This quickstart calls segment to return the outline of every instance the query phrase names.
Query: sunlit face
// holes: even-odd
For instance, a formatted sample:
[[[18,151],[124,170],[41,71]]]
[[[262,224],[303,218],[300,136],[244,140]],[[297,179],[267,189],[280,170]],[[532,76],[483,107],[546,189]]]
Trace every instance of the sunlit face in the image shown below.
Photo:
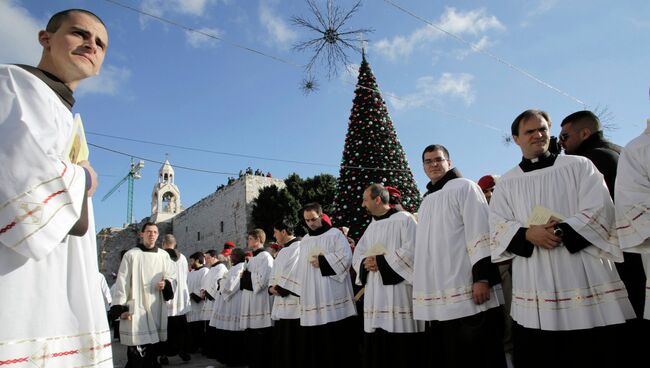
[[[280,244],[285,244],[288,237],[288,236],[285,230],[278,230],[274,228],[273,231],[273,235],[276,241]]]
[[[157,226],[153,225],[149,225],[145,227],[144,231],[140,233],[140,237],[142,238],[144,246],[148,249],[152,249],[155,245],[155,243],[159,235],[158,229]]]
[[[371,192],[370,189],[366,189],[363,194],[362,208],[365,208],[368,213],[372,215],[379,215],[380,209],[383,209],[381,199],[379,196],[373,199],[371,196]]]
[[[250,249],[256,249],[260,247],[260,241],[255,237],[251,235],[248,235],[247,238],[247,247]]]
[[[423,164],[424,169],[425,173],[429,178],[432,183],[434,183],[441,179],[451,168],[451,161],[447,158],[442,150],[437,150],[433,151],[424,153]]]
[[[303,212],[303,217],[308,227],[312,230],[316,230],[322,227],[322,218],[316,211],[310,210]]]
[[[108,36],[105,27],[93,16],[78,12],[71,12],[56,32],[51,33],[44,30],[39,33],[39,41],[44,49],[43,58],[39,66],[48,71],[53,73],[72,89],[83,79],[98,74],[103,63],[108,42]]]
[[[487,188],[482,190],[487,201],[489,203],[491,199],[493,192],[495,188],[494,185],[493,187]]]
[[[542,116],[534,116],[524,121],[521,121],[519,125],[519,136],[513,136],[515,143],[520,146],[523,156],[528,159],[536,158],[548,150],[550,140],[549,133],[549,124]]]

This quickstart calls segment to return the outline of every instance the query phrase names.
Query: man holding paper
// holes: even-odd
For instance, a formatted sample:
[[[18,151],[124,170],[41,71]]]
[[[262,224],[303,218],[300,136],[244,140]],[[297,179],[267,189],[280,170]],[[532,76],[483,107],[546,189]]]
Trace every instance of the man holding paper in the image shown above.
[[[453,168],[448,149],[441,145],[435,144],[426,147],[422,154],[424,170],[431,181],[427,186],[428,192],[419,208],[414,260],[413,305],[415,320],[428,321],[427,334],[432,339],[430,351],[434,352],[434,360],[446,367],[507,367],[502,343],[504,323],[502,307],[503,299],[498,268],[490,261],[488,207],[487,202],[480,187],[472,181],[462,177],[458,169]]]
[[[416,334],[424,331],[424,323],[413,319],[412,304],[413,254],[415,245],[416,221],[410,213],[391,208],[389,191],[382,184],[372,184],[364,191],[362,206],[372,215],[373,220],[364,233],[355,249],[352,262],[356,272],[356,284],[365,286],[364,299],[364,340],[363,367],[407,367],[416,366],[420,358],[419,354],[384,354],[388,351],[406,351],[421,348],[422,334]]]
[[[74,128],[72,109],[74,102],[73,92],[81,80],[98,74],[103,62],[108,42],[107,30],[101,19],[87,10],[70,9],[53,14],[45,29],[38,32],[38,40],[43,48],[41,59],[37,67],[22,65],[0,65],[0,160],[3,166],[0,176],[0,289],[8,301],[3,304],[0,316],[0,363],[15,367],[38,366],[81,367],[112,367],[111,338],[104,311],[103,299],[95,281],[98,270],[93,212],[90,199],[97,185],[97,177],[89,163],[77,155],[83,144],[80,136],[73,160],[69,155],[78,130]]]
[[[349,349],[353,346],[354,322],[356,311],[349,272],[352,256],[349,244],[345,236],[340,230],[333,228],[323,219],[324,214],[319,203],[310,203],[303,207],[303,216],[309,232],[300,243],[300,253],[297,265],[298,283],[294,293],[300,296],[300,322],[301,348],[306,361],[300,363],[300,367],[347,367],[356,366],[349,358],[351,352],[341,353],[341,347]]]
[[[523,153],[522,162],[501,177],[490,204],[491,251],[493,263],[512,259],[512,276],[513,284],[511,314],[513,319],[514,365],[523,367],[572,366],[606,366],[621,365],[626,351],[620,345],[622,328],[626,319],[634,318],[634,312],[613,262],[622,260],[622,254],[617,242],[611,236],[614,232],[614,207],[602,175],[588,159],[575,156],[558,156],[548,151],[550,120],[546,111],[528,110],[516,117],[511,127],[512,137]]]

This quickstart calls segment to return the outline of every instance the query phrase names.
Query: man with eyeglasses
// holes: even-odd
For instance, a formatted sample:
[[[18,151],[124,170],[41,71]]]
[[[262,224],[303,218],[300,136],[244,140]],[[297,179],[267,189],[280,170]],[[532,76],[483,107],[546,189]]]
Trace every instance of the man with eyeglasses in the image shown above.
[[[513,332],[513,364],[518,367],[577,366],[625,366],[627,347],[622,339],[626,336],[625,321],[634,317],[634,311],[628,299],[626,289],[611,261],[622,261],[622,253],[617,242],[609,236],[615,231],[614,207],[602,175],[589,160],[577,156],[552,154],[548,151],[550,119],[546,112],[539,110],[527,110],[516,117],[511,126],[512,137],[522,152],[523,158],[519,164],[501,176],[490,203],[490,219],[492,262],[499,262],[512,259],[512,296],[511,315],[514,321]]]
[[[564,118],[561,124],[560,142],[566,153],[585,157],[589,159],[603,175],[611,197],[615,202],[614,193],[619,157],[622,148],[604,138],[601,123],[597,115],[590,111],[582,110],[571,114]],[[644,308],[646,283],[646,277],[640,253],[623,252],[624,262],[616,262],[617,270],[628,291],[628,297],[634,308],[638,319],[629,322],[630,328],[639,330]]]
[[[462,177],[458,169],[452,167],[448,150],[443,145],[430,145],[423,150],[422,158],[425,172],[431,181],[427,186],[428,192],[419,209],[414,255],[413,308],[414,320],[430,321],[427,325],[427,332],[432,341],[429,359],[448,367],[507,367],[502,342],[504,321],[501,305],[503,301],[498,268],[490,260],[490,241],[487,202],[479,186],[472,181]]]
[[[351,352],[341,353],[341,347],[350,349],[353,345],[356,310],[352,292],[352,285],[349,273],[352,257],[351,248],[344,234],[338,229],[333,227],[324,220],[321,206],[317,203],[311,203],[303,206],[303,217],[308,228],[308,234],[300,242],[300,253],[297,265],[297,278],[300,283],[295,289],[295,293],[300,296],[300,331],[302,351],[305,361],[298,366],[305,367],[350,367],[357,366],[348,357],[357,355]]]

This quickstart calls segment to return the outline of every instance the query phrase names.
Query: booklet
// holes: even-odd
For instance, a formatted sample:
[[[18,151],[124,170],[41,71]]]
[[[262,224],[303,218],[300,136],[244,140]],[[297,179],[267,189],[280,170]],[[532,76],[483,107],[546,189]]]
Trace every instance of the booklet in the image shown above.
[[[532,225],[545,225],[551,221],[562,222],[565,218],[560,214],[556,213],[549,209],[539,205],[534,207],[529,217],[526,227],[530,227]]]
[[[89,156],[89,151],[85,135],[83,124],[80,116],[77,112],[74,117],[73,129],[72,136],[68,144],[65,157],[67,157],[72,163],[76,164],[82,161],[88,160]]]

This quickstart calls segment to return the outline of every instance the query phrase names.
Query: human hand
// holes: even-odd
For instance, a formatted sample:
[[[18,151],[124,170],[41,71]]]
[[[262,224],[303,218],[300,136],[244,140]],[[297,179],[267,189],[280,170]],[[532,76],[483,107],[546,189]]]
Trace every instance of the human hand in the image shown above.
[[[165,281],[163,280],[159,282],[158,281],[157,286],[158,290],[163,290],[165,286]]]
[[[92,167],[89,162],[84,160],[84,161],[79,162],[78,165],[86,169],[90,175],[91,183],[91,185],[87,193],[88,197],[92,197],[96,190],[98,185],[98,178],[96,173]]]
[[[370,272],[374,272],[378,271],[378,268],[376,260],[376,256],[370,256],[365,258],[363,262],[365,270]]]
[[[310,261],[311,265],[315,268],[319,268],[319,265],[318,256],[312,256],[312,259]]]
[[[554,233],[555,222],[550,222],[543,225],[531,225],[526,231],[526,240],[527,240],[536,246],[546,249],[552,249],[558,246],[561,242],[561,238],[557,237]]]
[[[488,282],[482,281],[474,282],[472,286],[472,297],[475,304],[481,305],[490,299],[490,287]]]
[[[128,312],[124,312],[120,315],[120,319],[127,320],[132,320],[132,314]]]

